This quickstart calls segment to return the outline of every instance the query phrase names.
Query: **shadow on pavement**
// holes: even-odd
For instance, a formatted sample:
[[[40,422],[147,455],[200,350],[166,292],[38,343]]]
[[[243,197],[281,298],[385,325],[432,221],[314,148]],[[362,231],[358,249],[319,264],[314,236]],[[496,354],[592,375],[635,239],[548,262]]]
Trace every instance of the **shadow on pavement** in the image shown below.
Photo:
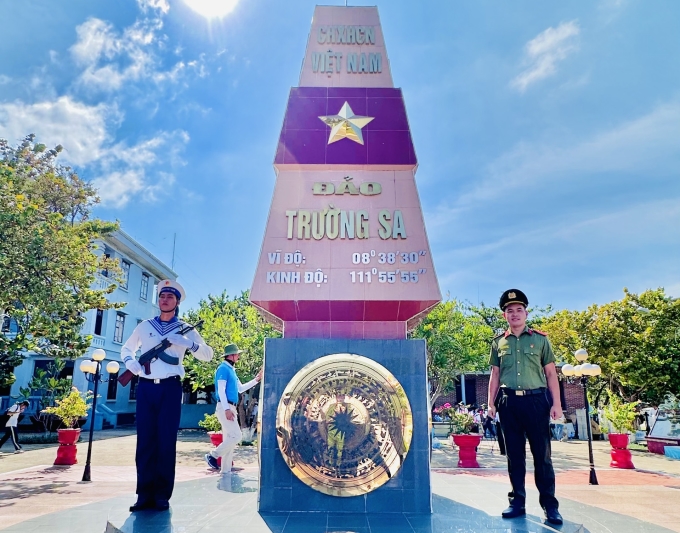
[[[555,527],[545,524],[541,518],[530,515],[524,518],[505,520],[498,516],[490,516],[484,512],[435,494],[433,498],[433,515],[396,513],[390,514],[291,513],[260,514],[271,533],[324,533],[342,531],[358,533],[370,532],[401,533],[439,533],[443,532],[474,533],[498,532],[511,533],[587,533],[588,531],[580,524],[568,522],[561,526]]]
[[[119,530],[108,521],[105,533],[172,533],[173,529],[172,522],[172,512],[168,511],[162,512],[146,511],[132,514],[128,517]]]
[[[8,481],[2,481],[2,485],[0,489],[0,508],[9,507],[15,504],[7,500],[12,500],[29,498],[37,495],[41,495],[53,493],[66,494],[75,494],[79,491],[66,490],[69,484],[68,482],[50,482],[34,486],[27,486],[24,479],[20,482],[14,482],[10,480]]]

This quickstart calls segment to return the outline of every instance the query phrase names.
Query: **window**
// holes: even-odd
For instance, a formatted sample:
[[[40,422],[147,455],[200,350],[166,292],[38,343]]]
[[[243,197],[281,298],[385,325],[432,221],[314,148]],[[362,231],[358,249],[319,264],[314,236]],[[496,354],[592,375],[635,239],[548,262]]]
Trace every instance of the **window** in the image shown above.
[[[159,285],[155,284],[153,286],[153,300],[152,298],[153,304],[157,305],[158,303],[158,286]]]
[[[140,299],[146,301],[148,296],[149,279],[149,275],[143,272],[142,277],[140,291]]]
[[[103,327],[103,323],[104,311],[100,309],[96,309],[96,313],[94,330],[94,334],[97,335],[101,336],[102,335]]]
[[[121,263],[121,268],[122,270],[120,286],[123,289],[127,290],[128,288],[129,277],[131,264],[124,260]]]
[[[122,313],[116,313],[116,319],[113,342],[122,343],[123,341],[124,326],[125,320],[125,315]]]
[[[117,380],[118,376],[118,372],[114,373],[109,373],[109,377],[107,393],[107,400],[115,400],[117,395],[118,382]]]
[[[136,399],[136,391],[139,380],[139,376],[135,375],[130,381],[130,389],[129,400],[131,401],[135,401]]]
[[[112,251],[107,245],[105,248],[104,254],[103,254],[106,259],[111,259],[112,255]],[[103,269],[101,273],[103,277],[108,277],[109,274],[108,269]]]
[[[19,327],[18,322],[14,319],[7,315],[2,315],[2,321],[1,332],[4,333],[15,334],[19,333]]]

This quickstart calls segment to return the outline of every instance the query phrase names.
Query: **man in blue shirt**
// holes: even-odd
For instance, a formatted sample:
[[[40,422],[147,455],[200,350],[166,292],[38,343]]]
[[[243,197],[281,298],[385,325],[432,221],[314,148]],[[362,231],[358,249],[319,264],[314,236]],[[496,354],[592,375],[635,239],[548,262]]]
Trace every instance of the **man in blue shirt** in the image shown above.
[[[230,473],[233,460],[233,455],[236,445],[242,440],[242,434],[238,423],[237,406],[240,393],[244,392],[255,386],[261,380],[262,374],[261,369],[254,379],[245,384],[241,384],[234,367],[242,353],[235,344],[229,344],[224,351],[225,361],[220,364],[216,370],[214,383],[218,401],[216,408],[216,415],[222,427],[223,443],[209,453],[205,455],[205,460],[212,469],[219,469],[217,458],[221,456],[221,473]]]

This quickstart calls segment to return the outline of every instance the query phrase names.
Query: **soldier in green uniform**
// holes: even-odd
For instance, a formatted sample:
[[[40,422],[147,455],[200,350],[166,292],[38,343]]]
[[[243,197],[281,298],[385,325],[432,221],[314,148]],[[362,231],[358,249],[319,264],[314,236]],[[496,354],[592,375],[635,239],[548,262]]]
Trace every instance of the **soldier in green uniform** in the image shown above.
[[[512,490],[509,494],[510,505],[502,514],[503,518],[513,518],[525,515],[526,440],[528,439],[534,462],[535,482],[540,494],[539,502],[549,523],[558,525],[563,523],[555,496],[555,476],[551,459],[550,430],[550,418],[557,419],[562,417],[562,412],[554,354],[546,334],[526,326],[528,300],[525,294],[517,289],[509,289],[502,294],[499,305],[509,326],[507,330],[492,341],[490,356],[491,372],[488,397],[489,415],[493,417],[497,409],[505,441],[508,469]]]

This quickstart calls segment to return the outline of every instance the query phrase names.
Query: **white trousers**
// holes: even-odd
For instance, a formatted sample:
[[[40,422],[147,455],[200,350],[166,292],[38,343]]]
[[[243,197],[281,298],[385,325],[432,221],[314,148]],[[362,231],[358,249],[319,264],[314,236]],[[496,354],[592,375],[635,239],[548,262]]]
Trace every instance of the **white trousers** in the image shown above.
[[[242,434],[238,422],[238,417],[236,407],[232,405],[228,405],[229,410],[234,414],[234,420],[230,421],[226,418],[224,409],[219,401],[216,407],[216,415],[222,427],[223,442],[220,445],[210,452],[212,456],[216,458],[221,457],[221,472],[226,473],[231,472],[231,468],[233,460],[234,451],[239,442],[242,440]]]

